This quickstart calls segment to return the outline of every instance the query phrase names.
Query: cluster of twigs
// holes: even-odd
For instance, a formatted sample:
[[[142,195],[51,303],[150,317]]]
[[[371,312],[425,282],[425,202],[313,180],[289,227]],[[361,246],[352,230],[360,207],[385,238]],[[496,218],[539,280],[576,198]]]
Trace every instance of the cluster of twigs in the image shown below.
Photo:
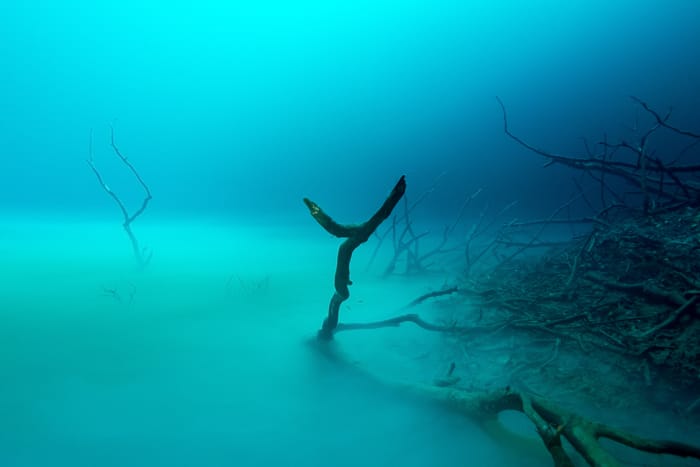
[[[418,230],[413,218],[416,209],[428,199],[436,190],[445,173],[441,173],[434,181],[430,187],[417,197],[415,201],[409,203],[407,195],[404,199],[402,212],[393,214],[390,224],[381,232],[377,231],[373,234],[377,241],[367,267],[369,269],[375,261],[380,250],[387,239],[391,241],[392,254],[383,271],[384,277],[394,274],[414,275],[428,273],[444,266],[450,257],[458,257],[466,266],[463,271],[468,274],[498,242],[495,238],[482,241],[497,229],[497,221],[517,203],[513,202],[505,206],[495,215],[490,215],[487,204],[482,208],[477,219],[465,233],[460,228],[467,217],[468,209],[483,192],[482,187],[465,196],[452,222],[443,226],[441,233],[437,236],[429,229]]]
[[[320,337],[332,336],[334,332],[392,327],[408,322],[430,331],[465,337],[514,328],[551,336],[555,341],[554,354],[540,368],[556,358],[565,342],[587,354],[611,351],[643,361],[642,372],[650,385],[651,367],[671,369],[694,386],[700,373],[700,323],[697,303],[700,291],[700,166],[678,164],[678,159],[656,156],[649,143],[650,137],[662,129],[700,142],[700,136],[668,124],[670,113],[662,117],[642,101],[635,100],[655,120],[636,142],[600,143],[601,153],[581,158],[552,154],[529,144],[511,132],[502,102],[505,134],[526,148],[547,158],[547,165],[558,163],[581,171],[595,181],[600,193],[600,207],[582,218],[561,217],[574,201],[581,199],[594,208],[583,189],[544,220],[508,223],[481,252],[494,252],[498,262],[488,275],[469,278],[467,285],[432,292],[416,299],[407,308],[432,298],[458,293],[471,295],[480,307],[495,311],[482,321],[483,311],[473,325],[434,324],[413,313],[370,323],[338,323],[338,306],[347,295],[348,274],[341,274],[340,293],[336,274],[336,292]],[[556,466],[574,465],[562,442],[565,438],[590,465],[618,465],[618,460],[599,444],[599,438],[607,438],[640,451],[700,459],[699,447],[676,442],[646,439],[578,415],[528,391],[509,387],[491,392],[457,387],[453,362],[447,375],[429,386],[382,381],[438,401],[482,423],[487,430],[496,425],[499,411],[520,410],[530,419]],[[388,272],[393,272],[399,256],[406,255],[407,270],[424,271],[424,259],[445,250],[446,243],[463,213],[446,230],[436,249],[420,255],[419,240],[428,234],[415,234],[408,215],[426,195],[410,206],[404,197],[404,215],[393,217],[392,224],[378,239],[392,238],[395,254]],[[543,231],[552,224],[590,223],[591,230],[569,242],[553,243],[543,239]],[[339,253],[339,271],[348,272],[351,251],[374,232],[402,196],[390,196],[391,207],[353,243],[349,254]],[[353,238],[344,226],[337,225],[312,202],[305,200],[313,217],[328,231],[338,230],[335,236]],[[546,254],[528,257],[523,253],[546,246]],[[322,347],[335,359],[345,360],[330,347]],[[534,233],[522,240],[523,229],[534,228]],[[468,259],[473,236],[469,234],[466,249]],[[482,232],[483,216],[472,232]],[[632,161],[617,158],[624,153],[634,156]],[[689,413],[700,405],[697,400],[686,409]],[[462,211],[479,192],[466,198]]]
[[[428,331],[443,333],[469,341],[480,336],[494,335],[508,328],[551,336],[555,343],[553,354],[540,368],[556,359],[561,347],[577,348],[589,355],[612,351],[648,362],[640,366],[644,378],[652,378],[651,365],[672,366],[687,377],[687,384],[697,384],[700,326],[695,306],[700,290],[697,277],[700,273],[700,212],[689,209],[665,213],[651,221],[645,217],[630,217],[613,225],[597,225],[591,233],[563,246],[551,249],[537,261],[523,257],[515,257],[490,277],[478,283],[480,288],[452,287],[422,295],[404,308],[410,308],[430,299],[456,294],[471,294],[479,300],[481,307],[496,310],[500,313],[483,313],[472,324],[434,323],[413,313],[369,323],[339,323],[335,332],[394,327],[410,323]],[[570,453],[564,447],[564,439],[591,465],[619,466],[619,460],[598,440],[606,438],[640,451],[700,459],[699,447],[678,442],[647,438],[586,418],[520,386],[488,391],[459,386],[459,378],[453,374],[454,362],[446,377],[437,379],[430,385],[382,380],[385,384],[443,403],[451,409],[473,419],[497,439],[509,440],[498,423],[498,414],[505,410],[521,411],[530,419],[556,466],[574,466]],[[663,258],[664,267],[655,274],[657,257]],[[692,412],[700,403],[696,401],[685,410]]]
[[[643,131],[636,127],[630,136],[611,143],[607,135],[594,145],[585,144],[585,152],[581,157],[550,152],[522,139],[511,131],[505,105],[498,99],[503,112],[504,133],[522,147],[545,158],[545,167],[557,164],[571,168],[590,181],[586,188],[574,178],[578,192],[546,219],[508,222],[488,241],[477,244],[477,239],[483,239],[494,233],[495,223],[517,203],[510,203],[493,216],[486,206],[466,234],[459,232],[457,228],[464,219],[467,209],[482,192],[481,188],[466,196],[453,222],[445,226],[440,236],[433,235],[429,229],[418,231],[412,217],[416,209],[434,193],[444,174],[440,175],[431,186],[411,203],[404,197],[402,212],[395,214],[383,232],[375,232],[377,242],[368,266],[373,264],[381,247],[390,239],[393,253],[384,270],[384,276],[395,273],[412,274],[426,273],[455,255],[463,258],[462,271],[468,276],[472,273],[475,265],[487,257],[487,253],[498,253],[501,268],[523,253],[537,249],[561,246],[564,242],[545,241],[541,236],[549,226],[582,224],[597,227],[609,225],[610,216],[622,212],[632,215],[655,216],[689,207],[700,207],[700,164],[684,163],[683,159],[700,149],[700,134],[682,129],[670,123],[671,111],[661,114],[636,97],[631,98],[649,118],[648,127]],[[685,147],[673,155],[657,140],[663,136],[679,138]],[[571,212],[574,203],[587,205],[588,214],[574,218],[564,215]],[[536,228],[534,234],[524,240],[521,234],[526,228]]]
[[[614,143],[608,141],[607,135],[595,145],[595,152],[586,144],[586,155],[582,157],[558,154],[544,150],[528,142],[511,132],[505,107],[502,101],[498,100],[503,112],[504,131],[512,139],[525,148],[546,158],[545,166],[560,164],[585,173],[599,185],[601,211],[597,217],[601,217],[607,209],[618,206],[642,211],[646,216],[700,204],[700,164],[683,164],[681,158],[700,143],[700,134],[681,129],[670,124],[671,110],[662,116],[641,99],[631,97],[650,116],[651,122],[645,131],[635,130],[632,140],[624,139]],[[687,140],[689,144],[678,154],[667,154],[665,148],[653,146],[652,138],[662,131]]]
[[[486,391],[456,387],[460,379],[453,374],[454,362],[446,375],[429,385],[385,380],[379,375],[373,374],[368,376],[381,380],[385,384],[444,404],[452,410],[473,419],[497,439],[506,439],[498,420],[498,413],[507,410],[522,411],[531,421],[556,466],[574,466],[570,454],[565,450],[563,440],[567,440],[590,465],[619,466],[617,459],[599,443],[600,438],[607,438],[640,451],[700,459],[700,450],[697,446],[671,441],[648,439],[608,425],[596,422],[561,407],[544,398],[531,393],[509,387],[500,390]],[[502,299],[503,286],[497,291],[480,290],[479,295],[485,300],[493,300],[493,306],[511,308],[521,318],[489,325],[459,327],[455,324],[439,325],[423,320],[416,314],[409,314],[371,323],[338,323],[338,305],[343,300],[335,301],[339,293],[337,289],[329,309],[329,314],[319,335],[320,341],[326,341],[337,332],[392,327],[408,322],[430,331],[462,336],[501,329],[507,325],[532,329],[568,337],[569,333],[564,327],[581,323],[592,324],[588,314],[571,313],[558,319],[546,316],[544,308],[538,308],[540,299],[547,303],[547,285],[541,283],[542,288],[531,295],[523,295],[518,302],[508,303],[520,295],[512,291]],[[557,284],[564,285],[564,293],[550,294],[552,309],[565,301],[564,297],[575,291],[579,280],[589,280],[586,274],[574,280],[561,280],[562,274],[552,274],[560,279]],[[305,200],[313,217],[327,230],[339,229],[339,234],[344,232],[343,226],[337,225],[312,202]],[[572,266],[574,276],[578,276],[596,256],[587,251],[593,236],[577,247],[579,252],[587,252],[580,268]],[[456,293],[458,289],[453,287],[423,295],[412,302],[407,307],[419,305],[426,300]],[[394,206],[403,192],[394,190],[381,210],[381,220],[389,216],[390,210],[383,210],[384,206]],[[346,359],[326,342],[320,349],[336,361],[346,364]],[[350,255],[344,256],[340,247],[339,266],[342,271],[349,271]],[[370,222],[368,229],[363,230],[364,241],[379,224]],[[523,280],[508,283],[507,287],[522,287]],[[555,358],[559,348],[560,339],[556,339]],[[340,286],[347,286],[349,281],[343,280]],[[601,245],[605,245],[605,238],[601,237]],[[514,261],[510,265],[516,265],[521,261]],[[660,331],[663,326],[655,325]],[[348,231],[348,238],[354,238]]]
[[[565,247],[552,249],[535,261],[525,259],[515,261],[470,288],[482,306],[509,311],[509,317],[503,324],[556,336],[571,343],[587,354],[593,346],[639,359],[644,362],[644,377],[650,382],[649,366],[671,371],[688,386],[696,384],[700,373],[700,322],[697,304],[700,293],[700,210],[687,209],[651,218],[631,218],[606,227],[599,227]]]
[[[586,353],[593,347],[626,355],[640,362],[645,379],[651,385],[652,368],[673,373],[685,386],[696,385],[700,374],[700,324],[698,303],[700,294],[700,165],[681,165],[678,158],[663,153],[664,147],[652,149],[650,137],[662,129],[691,140],[690,148],[700,140],[700,135],[669,125],[669,114],[661,116],[643,101],[634,99],[652,118],[651,126],[633,142],[600,143],[601,153],[580,158],[554,154],[535,147],[511,132],[503,103],[504,129],[508,136],[527,149],[545,157],[548,165],[559,163],[583,172],[594,180],[600,195],[598,210],[580,218],[564,218],[561,213],[575,200],[584,199],[592,209],[594,205],[583,189],[546,219],[508,224],[499,236],[499,261],[489,274],[464,289],[477,297],[482,306],[509,312],[504,325],[535,330],[572,343]],[[561,244],[542,241],[540,237],[545,227],[560,224],[588,223],[591,227],[587,234]],[[521,233],[528,228],[536,228],[527,241],[507,241],[515,230]],[[525,258],[520,254],[541,246],[548,247],[546,253],[535,258]],[[620,158],[624,155],[632,156],[631,160]]]
[[[435,380],[431,385],[412,382],[404,382],[388,379],[377,373],[370,373],[362,369],[357,362],[352,363],[335,347],[325,344],[318,349],[340,364],[353,366],[361,370],[363,374],[387,386],[443,404],[451,410],[473,420],[495,439],[509,444],[516,437],[501,425],[498,417],[501,412],[510,410],[523,412],[533,424],[555,466],[574,466],[571,454],[565,447],[564,439],[592,466],[616,466],[621,464],[608,448],[601,445],[600,440],[606,438],[639,451],[657,454],[665,454],[689,458],[700,459],[700,448],[690,444],[668,440],[660,440],[642,437],[628,431],[594,421],[556,404],[547,398],[508,386],[502,389],[482,390],[457,386],[460,379],[452,373],[456,365],[451,364],[446,376]],[[339,324],[336,331],[363,330],[396,326],[404,322],[411,322],[427,330],[452,333],[461,332],[460,328],[434,325],[422,320],[418,315],[412,314],[374,323],[352,324]]]
[[[382,222],[388,218],[406,191],[406,185],[405,176],[401,176],[399,180],[378,210],[365,222],[358,224],[340,224],[334,220],[314,202],[307,198],[302,199],[311,215],[322,228],[335,237],[345,239],[341,244],[338,251],[334,284],[335,289],[330,302],[327,317],[324,321],[318,335],[320,339],[331,340],[338,324],[340,305],[350,297],[349,286],[353,284],[350,278],[350,264],[354,250],[369,239]]]

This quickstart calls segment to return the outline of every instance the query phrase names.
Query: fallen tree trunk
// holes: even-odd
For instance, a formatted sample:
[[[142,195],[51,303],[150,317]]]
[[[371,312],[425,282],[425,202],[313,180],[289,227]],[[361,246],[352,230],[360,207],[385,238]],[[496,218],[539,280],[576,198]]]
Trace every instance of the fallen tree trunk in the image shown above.
[[[489,391],[469,390],[455,387],[410,383],[391,380],[363,369],[344,356],[337,346],[332,343],[316,342],[316,347],[323,355],[340,365],[352,367],[361,371],[363,375],[398,391],[434,401],[455,412],[471,419],[497,440],[513,440],[514,436],[500,423],[498,416],[501,412],[509,410],[522,412],[531,420],[546,449],[557,467],[567,467],[575,465],[563,446],[562,439],[566,439],[590,466],[614,467],[622,464],[599,444],[599,439],[606,438],[640,451],[656,454],[665,454],[700,460],[700,447],[674,441],[647,439],[617,428],[592,421],[545,399],[510,387]]]

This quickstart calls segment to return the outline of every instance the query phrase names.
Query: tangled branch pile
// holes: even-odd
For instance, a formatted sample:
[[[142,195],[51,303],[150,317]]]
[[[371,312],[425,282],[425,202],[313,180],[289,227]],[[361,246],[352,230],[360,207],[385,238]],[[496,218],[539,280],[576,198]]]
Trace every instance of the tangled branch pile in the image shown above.
[[[587,354],[593,349],[625,355],[641,369],[648,385],[654,371],[670,373],[682,387],[697,385],[700,377],[700,190],[700,165],[683,163],[681,159],[700,144],[700,135],[669,125],[670,112],[663,117],[641,100],[633,98],[650,117],[650,128],[633,139],[611,144],[606,139],[598,144],[599,152],[580,157],[554,154],[533,146],[511,132],[503,103],[504,132],[521,146],[546,158],[546,165],[561,164],[574,169],[591,180],[600,196],[597,208],[580,186],[576,199],[584,199],[589,207],[595,210],[590,216],[576,219],[563,219],[560,214],[570,201],[546,220],[524,223],[511,223],[500,233],[500,262],[487,277],[472,285],[469,292],[478,297],[482,306],[507,312],[506,324],[511,327],[526,328],[557,337],[574,344]],[[540,257],[525,259],[520,253],[544,244],[539,237],[546,225],[587,222],[593,226],[588,234],[550,249]],[[652,147],[652,136],[662,130],[674,137],[691,140],[682,154],[668,154],[663,141]],[[537,225],[537,233],[524,242],[511,241],[512,236]]]
[[[573,242],[565,247],[552,249],[536,261],[524,259],[511,262],[472,289],[484,306],[510,311],[509,325],[555,335],[576,345],[584,352],[589,353],[592,346],[632,357],[643,365],[644,377],[649,380],[651,367],[670,372],[686,387],[696,384],[700,375],[700,322],[697,303],[700,292],[700,210],[689,208],[656,216],[631,217],[606,225],[599,225],[588,235]]]

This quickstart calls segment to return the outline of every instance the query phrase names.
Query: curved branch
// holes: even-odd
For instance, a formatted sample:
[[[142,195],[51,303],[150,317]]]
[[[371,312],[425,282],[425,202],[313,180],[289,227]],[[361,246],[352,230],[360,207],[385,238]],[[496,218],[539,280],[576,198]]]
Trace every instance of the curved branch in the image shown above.
[[[599,444],[599,438],[607,438],[638,450],[658,454],[666,454],[700,460],[700,447],[675,441],[647,439],[610,426],[595,422],[557,405],[546,399],[509,387],[501,389],[484,391],[447,386],[407,383],[391,379],[376,373],[370,372],[351,362],[336,347],[325,344],[318,348],[325,356],[337,363],[355,368],[368,377],[390,387],[443,404],[452,411],[468,417],[476,422],[492,436],[503,442],[513,441],[514,435],[506,430],[498,420],[498,414],[509,409],[524,413],[534,424],[556,467],[568,467],[574,464],[562,447],[561,437],[565,438],[590,465],[614,467],[620,465],[619,461]]]
[[[700,172],[700,165],[677,166],[664,163],[650,154],[647,145],[649,136],[659,127],[663,127],[685,136],[700,138],[697,134],[681,130],[666,123],[668,116],[662,117],[641,100],[632,98],[656,118],[656,124],[651,128],[634,145],[627,142],[611,144],[606,140],[600,144],[606,152],[599,158],[591,154],[586,158],[556,154],[534,146],[511,132],[506,108],[501,99],[496,97],[502,112],[504,133],[522,147],[547,159],[545,166],[560,164],[590,174],[599,173],[602,192],[609,189],[602,178],[607,174],[619,178],[639,190],[644,197],[645,213],[649,213],[650,195],[664,201],[664,207],[674,207],[680,202],[680,206],[697,203],[700,198],[700,186],[692,179],[682,180],[679,175],[694,175]],[[619,149],[630,150],[636,158],[635,163],[611,160],[607,152],[608,148],[614,152]],[[682,193],[673,193],[667,190],[668,187],[677,187]]]
[[[120,151],[115,142],[114,132],[114,128],[110,125],[111,135],[111,146],[116,155],[121,161],[130,171],[144,190],[145,195],[141,205],[133,214],[129,215],[128,211],[124,203],[119,197],[105,182],[101,174],[94,163],[93,156],[92,135],[92,131],[90,132],[89,155],[87,162],[104,191],[113,199],[119,208],[123,217],[123,221],[122,225],[130,241],[134,255],[138,263],[141,268],[145,267],[150,261],[151,255],[144,256],[146,249],[140,249],[138,240],[132,230],[131,225],[135,219],[139,217],[146,209],[152,197],[151,192],[148,186],[144,181],[139,173],[127,158]]]
[[[337,325],[336,332],[352,330],[362,330],[375,329],[387,327],[397,327],[406,322],[411,322],[426,330],[438,332],[455,332],[459,330],[459,328],[452,326],[446,326],[436,325],[425,321],[416,314],[406,314],[400,316],[380,321],[364,323],[340,323]]]
[[[639,104],[646,111],[652,115],[655,119],[658,125],[668,129],[676,133],[693,138],[700,138],[700,134],[695,133],[688,131],[682,130],[666,123],[670,115],[670,111],[666,117],[662,118],[657,112],[650,108],[648,104],[635,96],[630,96],[631,99]]]

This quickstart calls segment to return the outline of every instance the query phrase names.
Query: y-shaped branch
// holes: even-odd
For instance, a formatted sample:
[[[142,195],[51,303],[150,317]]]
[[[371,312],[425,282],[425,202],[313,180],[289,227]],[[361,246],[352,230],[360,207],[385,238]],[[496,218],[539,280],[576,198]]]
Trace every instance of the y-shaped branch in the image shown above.
[[[122,162],[132,173],[145,192],[145,196],[139,209],[130,215],[125,205],[115,192],[105,183],[93,160],[92,135],[91,131],[90,138],[89,156],[87,162],[94,173],[99,183],[107,194],[112,198],[121,210],[124,220],[122,225],[130,240],[135,258],[141,268],[145,267],[151,259],[151,254],[144,256],[146,250],[139,247],[138,241],[131,228],[132,222],[145,211],[152,197],[151,193],[149,188],[140,175],[128,159],[120,151],[116,145],[114,135],[114,128],[110,126],[111,134],[111,147]]]
[[[443,385],[441,379],[430,385],[393,380],[380,373],[369,372],[356,362],[352,362],[338,347],[321,345],[317,347],[330,360],[356,370],[362,375],[387,386],[440,403],[454,412],[471,418],[492,436],[504,442],[512,442],[514,438],[501,424],[498,417],[501,412],[510,410],[524,413],[533,423],[556,467],[570,467],[574,465],[569,455],[563,448],[562,440],[566,439],[590,466],[618,467],[622,464],[599,443],[601,438],[612,440],[636,450],[656,454],[664,454],[693,459],[700,459],[700,447],[675,441],[643,438],[627,431],[593,421],[557,405],[550,400],[509,387],[485,391],[456,387],[452,385]],[[451,369],[447,376],[454,377]]]
[[[358,225],[341,225],[336,222],[315,203],[307,198],[303,199],[313,218],[329,233],[339,238],[347,238],[339,247],[335,277],[335,292],[330,301],[328,315],[324,321],[321,329],[318,334],[319,338],[328,340],[332,338],[334,331],[338,324],[339,306],[350,296],[348,286],[352,284],[349,269],[352,254],[359,245],[367,241],[380,224],[389,217],[394,208],[405,192],[406,188],[405,176],[402,176],[394,187],[392,191],[378,211],[367,221]]]

